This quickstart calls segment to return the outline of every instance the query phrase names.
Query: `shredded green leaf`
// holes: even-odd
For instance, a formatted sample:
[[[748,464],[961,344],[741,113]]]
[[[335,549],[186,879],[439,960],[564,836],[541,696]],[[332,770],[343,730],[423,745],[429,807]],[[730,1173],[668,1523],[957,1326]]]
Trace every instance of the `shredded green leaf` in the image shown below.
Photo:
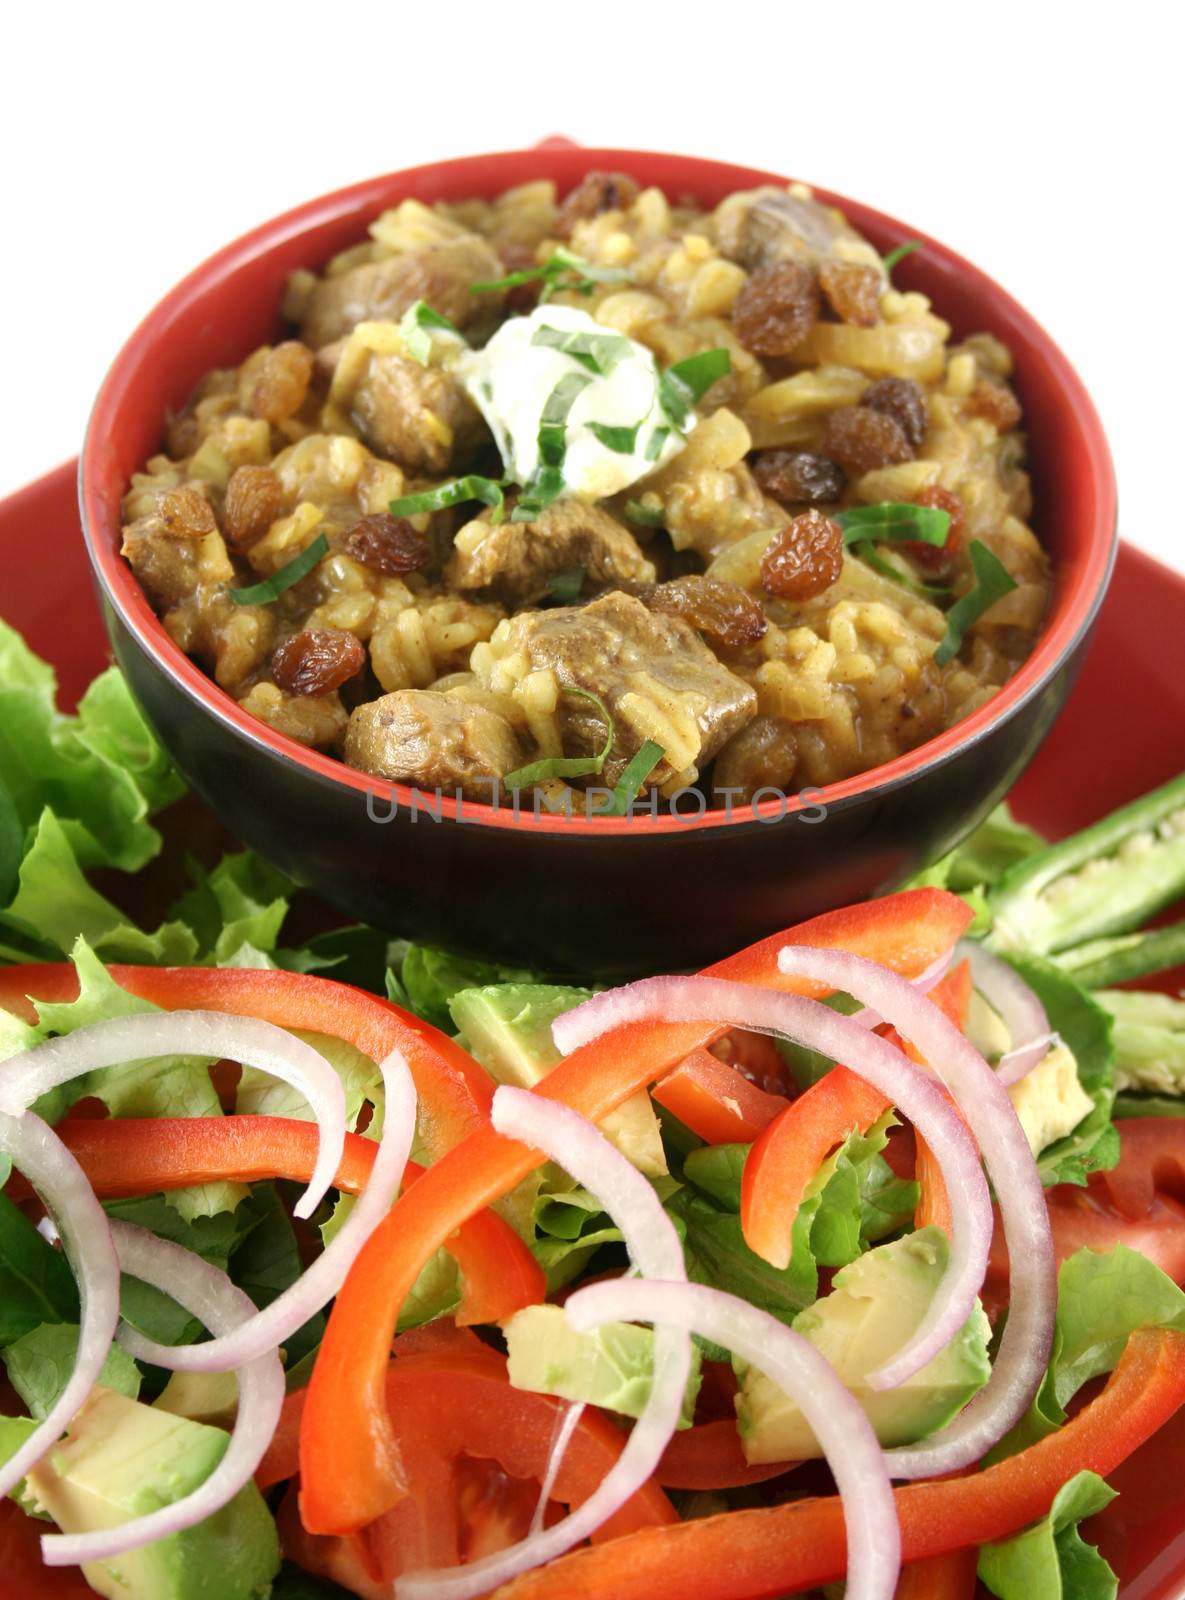
[[[423,366],[428,366],[432,350],[431,329],[440,329],[460,337],[459,331],[449,319],[437,312],[422,299],[416,301],[404,314],[400,322],[400,331],[409,353]]]
[[[638,434],[641,424],[630,426],[618,426],[589,421],[587,426],[597,439],[609,450],[623,454],[632,454],[636,451]]]
[[[665,509],[661,506],[651,506],[634,498],[625,503],[624,514],[627,520],[637,526],[656,528],[663,527],[665,520]]]
[[[559,289],[569,290],[588,296],[597,283],[630,282],[630,273],[622,268],[597,267],[561,246],[542,265],[511,273],[499,279],[476,283],[469,286],[472,293],[500,292],[530,282],[541,281],[544,287],[541,299],[546,300]]]
[[[612,748],[615,736],[614,717],[600,698],[592,692],[563,684],[562,693],[591,701],[605,721],[607,729],[604,745],[595,755],[584,757],[556,757],[542,758],[508,774],[502,780],[504,787],[515,790],[536,785],[557,778],[595,776],[600,774]]]
[[[575,399],[592,383],[592,378],[583,372],[568,373],[558,381],[548,396],[542,411],[538,436],[539,458],[544,465],[558,469],[562,467],[566,452],[567,419]]]
[[[548,582],[547,598],[561,604],[571,604],[579,600],[587,575],[586,569],[582,566],[554,573]]]
[[[432,512],[475,500],[492,507],[494,511],[493,521],[498,524],[503,518],[504,498],[501,484],[495,480],[474,474],[446,482],[434,489],[400,497],[389,503],[389,510],[393,516],[410,516],[423,512]]]
[[[872,545],[860,545],[852,552],[866,565],[883,576],[922,598],[936,600],[949,596],[950,590],[943,586],[926,584],[876,552]]]
[[[645,459],[652,462],[657,461],[660,457],[667,441],[671,433],[671,429],[664,427],[659,427],[654,430],[647,444],[645,455]]]
[[[269,604],[312,571],[329,550],[328,538],[322,532],[300,553],[264,581],[246,588],[230,588],[229,593],[230,599],[237,605]]]
[[[614,788],[612,799],[604,814],[612,816],[627,816],[633,801],[643,784],[666,755],[663,746],[648,738],[631,759]]]
[[[976,540],[971,543],[969,552],[976,578],[975,586],[955,603],[947,614],[946,632],[933,653],[936,664],[943,665],[956,655],[970,626],[1002,597],[1016,588],[1017,584],[1000,561],[981,541]]]
[[[621,361],[632,354],[633,345],[631,340],[619,334],[583,331],[543,326],[535,330],[531,344],[556,349],[570,356],[595,375],[608,376]]]
[[[720,347],[697,354],[673,365],[659,376],[659,396],[664,409],[676,427],[682,429],[697,403],[714,383],[731,371],[731,357],[727,348]]]
[[[896,247],[882,258],[882,264],[887,278],[891,281],[892,271],[901,260],[922,248],[922,241],[916,239],[907,241]]]
[[[944,546],[949,535],[950,514],[940,508],[923,506],[908,502],[883,502],[877,504],[846,509],[835,514],[834,519],[842,529],[845,545],[849,547],[866,542],[916,541],[939,547]]]

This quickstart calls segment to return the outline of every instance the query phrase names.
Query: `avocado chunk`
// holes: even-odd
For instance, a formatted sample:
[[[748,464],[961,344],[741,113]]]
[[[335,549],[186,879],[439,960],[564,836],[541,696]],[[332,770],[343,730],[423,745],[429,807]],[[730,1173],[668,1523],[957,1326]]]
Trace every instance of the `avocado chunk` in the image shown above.
[[[185,1497],[207,1478],[227,1449],[226,1432],[176,1416],[104,1388],[96,1388],[71,1424],[66,1438],[27,1476],[27,1492],[65,1532],[88,1532],[119,1525]],[[92,1589],[109,1600],[265,1600],[281,1562],[275,1524],[258,1489],[250,1483],[223,1509],[199,1525],[103,1563],[91,1563],[81,1569]]]
[[[1034,1156],[1074,1130],[1093,1109],[1094,1103],[1081,1084],[1074,1054],[1059,1040],[1027,1074],[1009,1087],[1008,1092]]]
[[[534,983],[506,983],[466,989],[454,994],[448,1002],[452,1018],[470,1052],[498,1083],[531,1089],[563,1058],[551,1037],[551,1026],[557,1017],[591,997],[589,989]],[[648,1092],[640,1091],[602,1120],[602,1131],[642,1174],[653,1177],[668,1173],[659,1126]]]
[[[541,1304],[518,1312],[503,1326],[508,1348],[508,1376],[513,1387],[595,1405],[637,1419],[649,1398],[653,1382],[654,1330],[626,1323],[609,1323],[585,1333],[572,1328],[561,1306]],[[701,1377],[699,1346],[693,1344],[691,1369],[679,1426],[690,1426]]]
[[[234,1372],[193,1372],[179,1371],[173,1373],[153,1404],[157,1409],[198,1422],[229,1429],[235,1418],[238,1401],[238,1379]]]
[[[986,1382],[991,1371],[987,1353],[991,1327],[979,1305],[952,1343],[913,1377],[891,1391],[872,1391],[865,1379],[896,1352],[920,1324],[949,1262],[949,1241],[943,1230],[932,1226],[868,1251],[835,1275],[832,1291],[794,1319],[793,1327],[821,1351],[865,1409],[882,1445],[908,1444],[929,1435],[949,1421]],[[818,1458],[823,1451],[799,1407],[757,1368],[737,1366],[742,1385],[736,1401],[743,1452],[751,1464]]]

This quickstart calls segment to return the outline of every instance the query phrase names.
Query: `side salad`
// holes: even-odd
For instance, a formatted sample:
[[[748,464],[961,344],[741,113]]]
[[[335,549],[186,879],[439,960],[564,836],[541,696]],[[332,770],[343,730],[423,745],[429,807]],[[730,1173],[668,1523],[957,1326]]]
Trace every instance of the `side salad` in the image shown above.
[[[894,895],[813,918],[694,975],[661,976],[606,991],[325,922],[268,864],[242,850],[189,861],[156,823],[184,792],[114,669],[96,680],[72,716],[57,711],[53,673],[0,623],[0,1518],[5,1595],[198,1600],[329,1600],[340,1595],[538,1600],[583,1595],[754,1600],[845,1585],[849,1600],[1041,1596],[1114,1597],[1117,1580],[1080,1526],[1113,1498],[1105,1479],[1185,1403],[1185,1010],[1163,975],[1185,960],[1185,928],[1169,911],[1185,894],[1185,776],[1054,846],[999,809],[965,844]]]

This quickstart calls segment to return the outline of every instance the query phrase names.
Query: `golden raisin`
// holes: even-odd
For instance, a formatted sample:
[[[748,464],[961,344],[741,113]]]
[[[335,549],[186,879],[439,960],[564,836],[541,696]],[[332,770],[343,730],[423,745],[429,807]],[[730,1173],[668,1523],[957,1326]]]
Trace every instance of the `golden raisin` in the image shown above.
[[[821,453],[839,463],[850,477],[856,478],[871,470],[912,459],[914,450],[899,422],[894,418],[867,407],[848,406],[839,408],[828,415],[820,445]]]
[[[703,575],[692,574],[676,578],[645,590],[641,597],[650,610],[668,615],[681,617],[702,634],[709,644],[727,648],[736,648],[755,642],[765,634],[769,625],[760,601],[733,583]]]
[[[162,531],[168,538],[183,539],[200,539],[215,531],[217,526],[212,507],[201,490],[192,486],[184,486],[177,489],[162,492],[158,497],[157,506]]]
[[[366,659],[365,648],[354,634],[338,629],[313,629],[300,632],[283,641],[273,652],[271,664],[273,678],[278,687],[290,694],[300,696],[321,696],[339,688],[362,669]]]
[[[904,541],[897,548],[932,573],[944,570],[961,545],[965,518],[963,502],[957,494],[939,485],[932,485],[921,491],[915,498],[916,505],[944,510],[950,517],[950,525],[945,544],[941,546],[930,545],[922,541]]]
[[[286,341],[269,351],[253,384],[251,399],[254,415],[271,423],[279,423],[293,416],[303,404],[307,394],[314,367],[314,353],[298,341]]]
[[[884,283],[881,273],[871,265],[828,258],[820,266],[820,286],[831,308],[843,322],[862,327],[870,327],[878,324],[880,313],[880,301]]]
[[[1014,393],[1006,384],[982,380],[975,385],[967,404],[973,414],[983,417],[994,425],[999,433],[1006,433],[1017,426],[1022,416],[1022,408]]]
[[[568,239],[577,223],[609,210],[625,210],[632,204],[640,192],[639,184],[632,178],[622,173],[595,170],[588,173],[577,187],[570,191],[559,208],[553,230],[557,237]]]
[[[363,566],[387,576],[399,576],[427,565],[430,551],[427,539],[405,518],[398,518],[387,512],[364,516],[341,536],[340,547],[344,553]]]
[[[263,536],[284,510],[284,492],[280,480],[270,468],[256,465],[241,465],[232,473],[227,486],[224,507],[224,526],[227,539],[236,546],[242,548],[250,545]]]
[[[787,260],[774,262],[753,272],[740,291],[733,306],[732,321],[737,338],[747,349],[760,356],[780,356],[789,354],[803,339],[817,320],[820,302],[817,282],[811,269],[801,263]]]
[[[797,741],[792,723],[784,719],[758,715],[724,746],[717,758],[713,770],[713,789],[720,802],[727,803],[726,791],[731,791],[733,800],[747,803],[764,787],[788,794],[797,763]]]
[[[914,450],[922,444],[928,425],[928,401],[922,388],[912,380],[896,377],[887,377],[871,384],[860,397],[860,405],[890,417],[897,422]]]
[[[795,601],[807,600],[821,594],[839,578],[843,564],[843,536],[840,526],[818,509],[813,508],[799,514],[785,527],[776,532],[764,551],[761,562],[762,587],[772,596]]]
[[[846,483],[845,473],[837,463],[823,456],[804,451],[768,450],[758,453],[753,462],[753,470],[757,483],[764,493],[784,505],[829,503],[839,500]]]

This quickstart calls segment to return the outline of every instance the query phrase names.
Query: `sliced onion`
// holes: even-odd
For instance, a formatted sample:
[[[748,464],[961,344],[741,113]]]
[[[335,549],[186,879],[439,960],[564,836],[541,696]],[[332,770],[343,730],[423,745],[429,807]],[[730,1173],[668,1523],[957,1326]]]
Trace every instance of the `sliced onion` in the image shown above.
[[[336,1295],[363,1245],[391,1208],[403,1177],[415,1130],[416,1096],[409,1068],[400,1052],[394,1050],[380,1065],[385,1094],[383,1136],[367,1183],[340,1229],[299,1279],[262,1310],[237,1323],[233,1329],[207,1342],[173,1346],[160,1344],[125,1324],[119,1331],[119,1341],[136,1358],[176,1370],[212,1372],[239,1368],[281,1345]]]
[[[1000,1082],[1010,1085],[1025,1077],[1040,1061],[1057,1038],[1051,1031],[1048,1017],[1040,998],[1007,962],[974,940],[962,940],[957,953],[969,961],[973,985],[998,1014],[1008,1031],[1012,1042],[1010,1048],[997,1065],[996,1074]]]
[[[532,1534],[537,1533],[543,1528],[547,1509],[567,1449],[584,1413],[584,1403],[578,1402],[569,1405],[559,1416],[545,1472],[541,1481],[540,1492],[529,1530]]]
[[[915,977],[909,980],[913,987],[920,993],[929,993],[948,971],[955,953],[953,946],[950,951],[939,957]],[[885,1020],[870,1007],[863,1007],[849,1015],[849,1020],[858,1023],[862,1028],[873,1029],[882,1026]]]
[[[41,1541],[42,1559],[51,1567],[106,1561],[199,1524],[229,1503],[252,1478],[274,1435],[285,1396],[285,1378],[278,1352],[273,1350],[243,1367],[238,1373],[239,1391],[236,1418],[224,1456],[203,1483],[190,1494],[143,1517],[91,1533],[45,1535]],[[233,1285],[227,1275],[186,1248],[127,1223],[112,1221],[111,1232],[124,1271],[168,1294],[215,1333],[226,1334],[256,1314],[248,1295]]]
[[[396,1600],[465,1600],[487,1593],[521,1572],[559,1556],[588,1537],[651,1477],[677,1426],[690,1371],[690,1341],[687,1332],[659,1326],[654,1335],[654,1377],[649,1396],[616,1462],[591,1496],[565,1518],[499,1552],[461,1567],[405,1574],[396,1580]],[[527,1091],[501,1086],[495,1093],[491,1117],[497,1131],[543,1152],[589,1190],[621,1231],[633,1265],[644,1274],[680,1282],[686,1281],[681,1241],[651,1186],[587,1119],[565,1105]]]
[[[618,1279],[592,1284],[570,1295],[564,1307],[573,1326],[584,1331],[610,1321],[644,1321],[697,1333],[756,1366],[798,1406],[819,1440],[843,1502],[848,1553],[845,1600],[893,1600],[900,1565],[900,1529],[885,1457],[866,1413],[819,1350],[773,1317],[732,1294],[697,1284]]]
[[[927,1441],[888,1452],[893,1476],[915,1478],[953,1471],[979,1460],[1022,1416],[1043,1378],[1051,1345],[1056,1301],[1056,1264],[1044,1191],[1034,1158],[1004,1085],[982,1056],[941,1011],[890,970],[847,953],[790,946],[779,953],[779,970],[829,984],[878,1009],[903,1036],[914,1044],[950,1089],[979,1145],[999,1206],[1010,1259],[1010,1309],[989,1383],[947,1427]]]
[[[93,1389],[109,1352],[118,1319],[119,1296],[119,1266],[107,1216],[76,1159],[49,1126],[41,1118],[30,1112],[16,1118],[0,1112],[0,1149],[29,1182],[53,1216],[77,1279],[80,1301],[80,1334],[74,1369],[57,1402],[20,1448],[0,1466],[0,1497],[6,1496],[54,1445]]]
[[[875,1086],[918,1129],[939,1161],[951,1204],[953,1242],[947,1270],[923,1320],[907,1343],[867,1380],[874,1389],[894,1388],[921,1370],[954,1338],[975,1310],[978,1292],[985,1276],[992,1233],[991,1205],[977,1150],[959,1115],[934,1079],[894,1045],[819,1002],[791,994],[705,977],[662,977],[643,981],[598,995],[557,1019],[553,1026],[554,1041],[565,1054],[618,1025],[645,1019],[672,1022],[705,1021],[781,1035],[843,1063]],[[897,979],[917,1006],[936,1011],[905,979]]]
[[[319,1153],[309,1185],[294,1210],[297,1217],[309,1218],[331,1185],[342,1158],[345,1134],[345,1092],[339,1073],[310,1045],[269,1022],[215,1011],[147,1012],[98,1022],[36,1046],[7,1061],[0,1083],[0,1109],[18,1115],[51,1089],[92,1071],[168,1055],[190,1055],[219,1059],[225,1057],[264,1071],[295,1087],[308,1101],[319,1125]]]

